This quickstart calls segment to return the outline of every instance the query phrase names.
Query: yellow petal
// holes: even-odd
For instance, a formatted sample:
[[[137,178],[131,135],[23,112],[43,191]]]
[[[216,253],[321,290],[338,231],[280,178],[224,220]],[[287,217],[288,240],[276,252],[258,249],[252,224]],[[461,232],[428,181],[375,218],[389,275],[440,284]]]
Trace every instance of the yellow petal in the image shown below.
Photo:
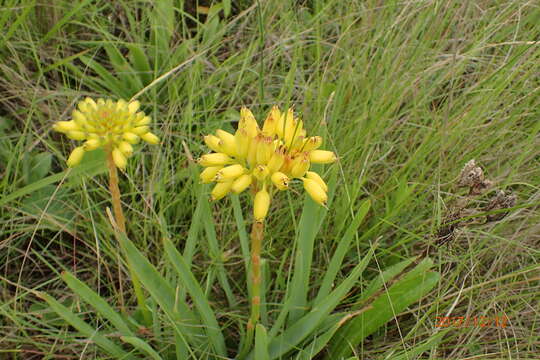
[[[124,170],[127,164],[127,160],[125,156],[118,148],[114,148],[112,152],[112,155],[113,161],[117,167]]]
[[[256,221],[262,221],[267,215],[269,208],[270,202],[270,198],[269,194],[264,187],[255,195],[254,204],[254,217]]]
[[[84,155],[85,150],[81,145],[80,147],[76,147],[71,153],[67,161],[67,166],[72,167],[78,165],[81,161]]]
[[[283,148],[275,151],[270,158],[270,159],[267,165],[268,168],[270,173],[273,173],[279,170],[282,166],[285,161],[284,149]]]
[[[142,140],[143,140],[150,144],[155,145],[159,144],[160,141],[158,137],[154,134],[150,132],[148,132],[140,136]]]
[[[288,187],[289,179],[284,173],[278,172],[276,172],[272,174],[271,179],[275,186],[280,190],[286,190]]]
[[[236,179],[233,183],[231,189],[234,193],[238,194],[242,192],[250,186],[252,182],[253,177],[249,174],[244,174]]]
[[[203,170],[200,174],[199,176],[201,180],[202,183],[209,183],[213,181],[218,171],[222,169],[222,166],[217,166],[213,167],[208,167]]]
[[[218,200],[222,198],[227,195],[230,191],[232,185],[232,181],[228,182],[221,182],[216,184],[213,189],[211,193],[211,199],[214,200]]]
[[[138,113],[138,115],[141,114],[140,119],[137,119],[135,123],[136,126],[142,126],[150,124],[151,120],[152,119],[148,116],[144,116],[144,114],[142,113]]]
[[[315,163],[326,164],[335,162],[337,159],[336,155],[331,151],[321,150],[314,150],[309,153],[309,158],[312,163]]]
[[[325,191],[320,186],[317,181],[311,179],[305,178],[303,178],[303,184],[304,188],[308,193],[313,200],[323,206],[326,206],[327,199],[327,195]]]
[[[236,153],[239,159],[246,159],[249,148],[250,140],[247,133],[244,129],[239,128],[237,132],[235,134]]]
[[[199,163],[203,166],[207,167],[208,166],[221,166],[226,165],[232,162],[232,159],[227,155],[223,153],[213,153],[204,155],[199,159]]]

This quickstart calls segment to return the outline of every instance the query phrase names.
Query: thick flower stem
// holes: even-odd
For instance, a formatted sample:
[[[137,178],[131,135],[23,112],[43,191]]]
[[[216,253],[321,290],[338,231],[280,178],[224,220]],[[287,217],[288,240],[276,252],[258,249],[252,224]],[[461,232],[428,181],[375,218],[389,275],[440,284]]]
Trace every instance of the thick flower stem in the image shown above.
[[[254,330],[259,320],[260,314],[261,290],[261,250],[263,238],[264,225],[262,221],[257,221],[253,223],[251,233],[251,275],[250,279],[251,283],[251,311],[250,318],[247,325],[247,338],[250,342],[253,337]]]
[[[109,188],[111,195],[114,216],[117,227],[119,231],[126,235],[125,219],[121,205],[120,194],[118,183],[118,174],[116,166],[113,160],[111,149],[107,149],[107,164],[109,172]],[[151,315],[147,307],[145,299],[140,282],[131,265],[128,258],[128,266],[132,280],[133,285],[139,308],[142,313],[147,326],[151,326]],[[124,307],[123,292],[120,288],[121,296],[122,309]],[[122,287],[122,279],[119,277],[120,287]]]

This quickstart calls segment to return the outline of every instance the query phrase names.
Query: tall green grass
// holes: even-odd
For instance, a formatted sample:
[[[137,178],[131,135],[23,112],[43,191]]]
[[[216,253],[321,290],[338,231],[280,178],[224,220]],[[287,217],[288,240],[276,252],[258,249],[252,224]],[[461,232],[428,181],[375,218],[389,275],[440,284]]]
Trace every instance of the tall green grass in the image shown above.
[[[392,321],[367,336],[356,331],[352,321],[343,327],[327,329],[334,334],[345,331],[359,338],[351,349],[345,342],[323,347],[321,357],[348,351],[359,359],[535,358],[540,351],[538,331],[540,134],[540,8],[533,1],[309,1],[296,3],[276,1],[214,3],[207,15],[198,12],[195,1],[5,1],[0,11],[0,107],[0,355],[9,358],[106,358],[101,342],[113,352],[130,348],[147,355],[171,329],[155,327],[142,334],[116,332],[100,338],[85,331],[110,326],[102,311],[136,306],[125,263],[118,263],[120,248],[111,231],[105,207],[109,206],[104,166],[99,165],[102,154],[95,152],[78,170],[63,172],[71,144],[50,131],[53,121],[67,119],[76,101],[85,96],[106,96],[129,99],[136,96],[158,124],[163,144],[159,149],[139,148],[121,183],[130,240],[169,283],[178,278],[163,249],[164,236],[181,252],[201,289],[179,289],[179,299],[191,299],[190,291],[202,292],[208,300],[232,357],[248,312],[245,289],[246,220],[240,216],[249,203],[242,198],[207,204],[208,188],[196,184],[188,159],[205,151],[200,136],[217,128],[234,130],[240,105],[247,105],[260,117],[274,104],[294,106],[310,132],[324,134],[327,147],[341,156],[338,164],[324,170],[335,175],[334,199],[313,241],[310,272],[299,274],[295,269],[309,244],[292,241],[307,220],[299,218],[303,205],[298,191],[273,201],[264,250],[266,330],[257,330],[258,349],[280,349],[267,341],[307,312],[311,300],[321,298],[346,279],[375,243],[379,244],[369,264],[334,313],[360,305],[380,274],[420,254],[429,253],[441,278],[434,290],[419,302],[390,314]],[[467,193],[455,185],[463,164],[474,157],[496,186],[470,204],[469,211],[475,223],[459,228],[451,242],[439,247],[436,234],[444,219]],[[509,328],[436,328],[436,316],[508,316]],[[498,188],[515,193],[518,203],[501,221],[484,223],[484,207]],[[107,302],[96,312],[97,302],[90,307],[65,284],[61,272],[73,274]],[[345,249],[339,241],[367,199],[372,206]],[[89,322],[79,334],[53,310],[65,308]],[[344,252],[332,282],[325,275],[334,253]],[[286,294],[294,294],[288,319],[276,319]],[[317,346],[315,338],[312,347],[304,347],[297,357],[306,359]],[[155,304],[156,316],[167,318],[168,314]],[[49,304],[39,297],[43,292],[49,294]]]

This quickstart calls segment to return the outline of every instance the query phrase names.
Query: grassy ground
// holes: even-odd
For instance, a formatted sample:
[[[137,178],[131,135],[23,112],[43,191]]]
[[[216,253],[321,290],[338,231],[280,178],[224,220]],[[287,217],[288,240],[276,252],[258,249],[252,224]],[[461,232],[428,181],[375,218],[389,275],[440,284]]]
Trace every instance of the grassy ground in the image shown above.
[[[134,296],[127,282],[104,208],[109,206],[106,177],[102,172],[65,177],[63,171],[72,144],[50,128],[55,120],[67,120],[75,102],[85,96],[123,98],[138,96],[164,143],[159,147],[141,146],[121,180],[130,237],[158,268],[163,258],[160,233],[167,231],[176,245],[183,249],[198,195],[193,191],[186,148],[197,157],[205,151],[201,136],[218,128],[233,130],[241,105],[249,106],[260,119],[272,105],[294,106],[309,130],[325,136],[325,147],[339,153],[340,161],[326,170],[327,175],[337,168],[336,196],[317,240],[312,267],[314,290],[333,250],[339,233],[362,199],[372,199],[372,210],[359,231],[341,277],[376,240],[380,245],[366,273],[366,281],[387,266],[407,257],[429,252],[442,276],[434,291],[354,349],[357,359],[392,359],[392,352],[408,349],[438,333],[437,316],[508,317],[508,327],[451,326],[441,341],[416,358],[429,359],[540,359],[540,250],[540,8],[535,1],[302,1],[292,6],[285,1],[233,2],[231,9],[208,8],[178,1],[4,1],[0,13],[0,160],[0,359],[99,358],[99,350],[83,341],[75,341],[56,316],[47,311],[29,289],[43,290],[68,303],[76,300],[58,275],[62,269],[71,270],[116,306],[134,304]],[[246,321],[245,280],[231,203],[227,199],[212,205],[220,253],[209,252],[203,236],[195,250],[194,267],[228,333],[228,344],[235,344],[237,321]],[[269,279],[276,280],[267,303],[279,303],[295,249],[291,239],[297,226],[299,191],[274,199],[264,251]],[[468,190],[457,187],[460,171],[468,160],[475,159],[494,186],[470,200],[461,212],[468,216],[443,243],[444,222],[464,204]],[[486,206],[499,189],[516,195],[516,203],[504,218],[487,222]],[[231,307],[219,281],[222,261],[237,305]],[[345,302],[355,302],[354,292]]]

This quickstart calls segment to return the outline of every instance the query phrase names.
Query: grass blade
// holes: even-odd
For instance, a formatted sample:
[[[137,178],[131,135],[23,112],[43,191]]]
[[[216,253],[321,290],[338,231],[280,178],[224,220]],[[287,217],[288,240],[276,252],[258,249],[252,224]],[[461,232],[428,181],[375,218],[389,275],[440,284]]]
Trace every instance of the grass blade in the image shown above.
[[[152,359],[157,360],[163,360],[161,356],[145,342],[139,338],[131,336],[122,336],[121,339],[123,341],[130,344],[142,352],[148,354]]]

